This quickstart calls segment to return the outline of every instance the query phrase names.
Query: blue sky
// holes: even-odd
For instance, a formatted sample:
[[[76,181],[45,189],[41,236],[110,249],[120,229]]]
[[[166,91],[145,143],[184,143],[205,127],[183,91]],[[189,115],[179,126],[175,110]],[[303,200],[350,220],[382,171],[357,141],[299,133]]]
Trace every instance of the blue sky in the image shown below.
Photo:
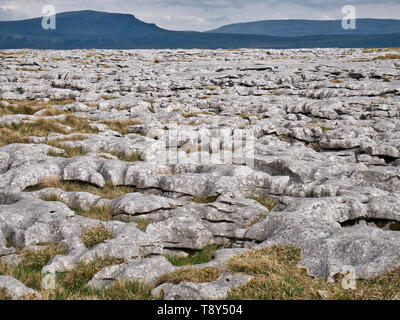
[[[0,0],[0,20],[14,20],[41,16],[41,10],[44,5],[53,5],[58,13],[59,12],[89,9],[112,12],[131,13],[143,21],[155,23],[161,27],[173,30],[191,30],[206,31],[226,24],[259,20],[274,19],[338,19],[342,17],[341,8],[345,5],[353,5],[357,11],[357,18],[385,18],[400,19],[400,0],[287,0],[159,0],[61,0]]]

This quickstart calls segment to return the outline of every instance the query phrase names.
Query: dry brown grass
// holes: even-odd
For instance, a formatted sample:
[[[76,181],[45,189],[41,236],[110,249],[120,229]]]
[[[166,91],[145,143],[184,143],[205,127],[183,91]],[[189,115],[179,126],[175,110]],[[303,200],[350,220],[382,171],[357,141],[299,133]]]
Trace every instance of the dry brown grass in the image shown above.
[[[61,181],[56,178],[45,178],[41,184],[34,186],[29,187],[24,190],[27,191],[36,191],[45,188],[55,188],[60,189],[67,192],[88,192],[99,196],[103,198],[112,199],[119,197],[128,193],[135,192],[135,188],[127,186],[114,186],[109,180],[103,188],[98,187],[89,183],[78,181]]]
[[[21,250],[20,253],[23,257],[23,262],[17,265],[15,265],[3,262],[0,261],[0,275],[6,275],[11,276],[17,279],[22,282],[29,287],[37,290],[41,290],[41,271],[42,267],[46,265],[53,257],[59,254],[66,254],[66,250],[62,248],[56,244],[51,244],[40,250]]]
[[[400,59],[400,54],[389,53],[384,55],[378,56],[373,58],[373,60],[385,60]]]
[[[110,129],[118,132],[124,135],[130,133],[129,130],[130,127],[134,125],[141,124],[143,123],[139,120],[126,120],[124,121],[120,120],[116,120],[114,121],[104,121],[103,123],[109,127]]]
[[[11,300],[11,296],[7,293],[5,289],[0,289],[0,301],[5,300]]]
[[[126,154],[122,152],[106,151],[108,153],[116,157],[121,161],[132,162],[144,161],[144,158],[140,152],[134,151],[131,153],[127,155]]]
[[[39,116],[55,116],[65,114],[71,113],[71,111],[65,111],[52,107],[48,107],[50,108],[46,108],[45,111]]]
[[[85,155],[87,152],[81,146],[73,147],[67,146],[63,144],[62,143],[66,141],[82,141],[86,139],[86,136],[82,134],[75,134],[77,135],[69,136],[49,141],[46,141],[46,144],[59,149],[63,149],[66,153],[66,157],[70,157],[69,158],[77,156]],[[49,155],[56,157],[63,156],[55,152],[49,152]]]
[[[333,300],[344,299],[358,300],[381,299],[393,299],[400,291],[400,268],[387,274],[368,280],[357,280],[356,290],[347,290],[342,287],[341,282],[344,276],[338,276],[335,283],[328,283],[323,279],[313,278],[308,275],[305,270],[297,267],[301,257],[301,250],[291,246],[274,246],[250,251],[241,254],[230,259],[227,264],[229,269],[235,272],[256,275],[247,285],[232,289],[227,299],[277,300],[318,300],[322,299],[318,291],[325,291],[327,295],[327,299]]]
[[[143,99],[145,100],[141,100],[143,101],[151,104],[152,105],[156,103],[156,100],[152,99]]]
[[[201,196],[192,198],[189,200],[195,203],[201,204],[212,203],[216,201],[219,197],[219,195],[214,195],[216,196]]]
[[[59,122],[65,125],[69,126],[73,128],[75,132],[86,133],[95,133],[99,132],[95,129],[90,128],[90,122],[88,118],[80,117],[78,117],[74,115],[67,115],[64,120],[59,120]]]
[[[251,115],[252,114],[242,112],[242,113],[239,114],[239,117],[246,120],[249,120],[249,118]]]
[[[248,198],[256,201],[265,207],[270,211],[278,204],[279,204],[279,200],[275,199],[277,198],[262,196],[254,196]]]
[[[1,146],[13,143],[29,143],[30,141],[29,136],[43,137],[47,136],[51,133],[55,133],[66,134],[70,133],[63,125],[71,126],[76,133],[95,133],[98,131],[89,127],[89,119],[78,117],[71,115],[67,115],[64,120],[46,119],[41,119],[34,121],[28,121],[3,125],[0,128],[0,146]]]
[[[55,193],[53,193],[48,195],[47,195],[41,198],[42,200],[47,201],[62,202],[62,201],[59,196]]]
[[[20,71],[34,72],[49,71],[48,69],[44,69],[39,67],[40,68],[32,68],[24,67],[20,67],[15,70]]]
[[[0,103],[0,115],[24,114],[31,115],[40,110],[40,108],[35,104],[29,103],[29,101],[26,103],[21,103],[15,104],[15,101],[11,102],[11,100],[4,100],[7,102],[12,103],[12,104],[6,107]]]
[[[39,190],[45,188],[55,188],[70,192],[89,192],[105,198],[113,199],[128,193],[135,192],[135,188],[124,186],[114,186],[111,182],[107,182],[105,187],[103,189],[87,183],[78,181],[61,181],[55,178],[48,178],[38,185],[29,187],[24,190],[28,192]],[[105,205],[100,206],[94,206],[87,210],[71,207],[75,214],[89,218],[102,221],[108,221],[112,220],[113,214],[111,207]],[[55,201],[64,202],[55,194],[51,194],[41,199],[47,201]],[[150,222],[140,219],[144,221],[138,221],[139,226],[137,227],[145,229]]]
[[[79,146],[73,147],[62,144],[62,142],[69,141],[81,141],[86,139],[86,136],[81,134],[80,134],[72,136],[63,138],[56,139],[51,141],[48,141],[45,143],[56,148],[63,149],[65,152],[65,154],[62,154],[55,151],[50,151],[49,150],[48,155],[55,157],[67,157],[69,158],[77,156],[82,156],[88,153],[87,152],[82,146]]]
[[[113,239],[114,237],[113,233],[107,229],[104,225],[100,224],[100,225],[88,228],[86,228],[83,232],[80,237],[83,242],[87,248],[91,248],[109,239]]]
[[[67,132],[60,124],[55,121],[49,121],[42,119],[34,122],[25,122],[17,124],[14,123],[1,126],[0,129],[0,146],[6,145],[14,143],[29,143],[30,141],[29,136],[40,136],[38,137],[46,136],[50,133],[56,133],[67,134]]]
[[[43,109],[56,109],[52,107],[55,105],[62,105],[71,104],[76,101],[71,99],[53,100],[46,101],[40,100],[19,100],[3,99],[3,101],[9,102],[11,106],[5,107],[0,104],[0,115],[7,114],[23,114],[32,115],[36,112]],[[61,112],[64,113],[66,112]]]
[[[169,283],[178,284],[182,282],[196,282],[194,283],[209,282],[216,281],[222,275],[222,271],[216,267],[207,267],[203,268],[183,268],[170,273],[164,275],[158,280],[158,284]]]
[[[132,220],[134,221],[133,222],[137,223],[137,228],[142,231],[146,231],[147,226],[151,223],[152,223],[152,221],[148,219],[142,218],[136,218]]]
[[[187,118],[196,117],[200,114],[202,113],[198,112],[187,112],[189,113],[185,113],[181,114],[182,117]]]
[[[331,82],[337,84],[343,83],[344,81],[340,79],[332,79]]]
[[[376,48],[365,48],[367,49],[363,49],[362,52],[365,53],[371,53],[380,52],[384,49]]]
[[[110,207],[106,205],[102,206],[95,206],[86,211],[83,210],[78,208],[72,208],[73,211],[74,209],[75,214],[92,219],[103,221],[108,221],[112,220],[113,214],[112,216],[112,211]]]

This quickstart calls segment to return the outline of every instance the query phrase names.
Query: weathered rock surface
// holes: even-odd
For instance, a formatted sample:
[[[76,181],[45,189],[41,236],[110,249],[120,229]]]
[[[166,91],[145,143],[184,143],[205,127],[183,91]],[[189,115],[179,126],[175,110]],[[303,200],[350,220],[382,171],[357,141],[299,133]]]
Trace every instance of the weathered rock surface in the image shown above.
[[[154,286],[156,285],[159,278],[163,275],[174,271],[175,267],[163,256],[141,259],[135,260],[119,265],[108,267],[96,274],[88,284],[88,286],[98,288],[105,287],[116,280],[123,280],[138,281],[148,283]]]
[[[0,275],[0,289],[2,289],[14,300],[31,297],[40,298],[40,294],[36,291],[27,287],[21,282],[14,278],[13,277]]]
[[[205,283],[200,283],[186,282],[176,285],[168,283],[159,286],[152,291],[153,295],[158,296],[162,294],[165,300],[181,300],[185,299],[194,300],[210,300],[223,299],[231,289],[248,283],[253,278],[252,276],[235,274],[225,273],[216,281]]]
[[[369,278],[400,266],[400,69],[395,60],[378,57],[395,52],[340,49],[305,49],[301,50],[206,50],[64,51],[19,50],[0,52],[0,259],[14,264],[22,261],[16,250],[47,243],[60,243],[68,252],[52,259],[42,272],[61,272],[98,257],[112,256],[125,259],[123,263],[103,269],[88,284],[95,287],[107,286],[119,279],[146,281],[155,286],[160,276],[176,269],[161,255],[168,252],[183,255],[189,250],[197,250],[212,244],[232,247],[217,251],[212,261],[195,267],[214,266],[225,269],[228,258],[245,250],[276,244],[293,244],[303,249],[300,265],[311,275],[330,279],[350,266],[354,269],[358,278]],[[249,276],[226,274],[220,280],[210,283],[163,284],[154,291],[163,290],[166,299],[208,299],[223,298],[231,287],[247,283]],[[55,188],[31,188],[41,184],[49,178],[87,183],[100,189],[111,184],[135,188],[133,192],[113,198],[82,191],[67,191]],[[22,140],[9,133],[38,121],[55,121],[64,129],[63,133],[51,132]],[[85,229],[101,224],[112,231],[114,238],[87,249],[80,236]],[[108,207],[112,221],[100,221],[77,215],[101,207]],[[3,277],[12,298],[18,298],[27,290],[12,280]],[[70,114],[88,119],[88,127],[61,124]],[[16,109],[18,102],[28,102],[34,110]],[[254,199],[268,203],[278,203],[271,212]],[[39,106],[45,101],[51,102],[53,111],[47,112]],[[78,150],[78,156],[67,157],[70,150]],[[20,68],[28,63],[39,68]],[[45,201],[56,196],[59,201]]]

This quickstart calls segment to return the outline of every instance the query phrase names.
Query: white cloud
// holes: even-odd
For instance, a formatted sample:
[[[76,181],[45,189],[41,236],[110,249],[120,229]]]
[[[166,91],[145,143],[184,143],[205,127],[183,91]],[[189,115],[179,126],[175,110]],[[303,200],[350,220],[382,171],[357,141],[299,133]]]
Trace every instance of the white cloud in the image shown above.
[[[3,10],[11,10],[9,11],[13,10],[17,10],[18,8],[18,7],[13,5],[9,5],[5,4],[5,5],[0,6],[0,9]]]

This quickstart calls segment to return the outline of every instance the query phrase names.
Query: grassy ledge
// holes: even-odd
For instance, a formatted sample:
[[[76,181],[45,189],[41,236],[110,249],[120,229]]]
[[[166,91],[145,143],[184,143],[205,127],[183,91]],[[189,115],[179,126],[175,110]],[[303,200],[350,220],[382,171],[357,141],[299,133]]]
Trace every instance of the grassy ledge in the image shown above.
[[[400,268],[389,273],[369,280],[357,280],[356,290],[347,290],[342,287],[341,282],[344,276],[338,276],[335,283],[328,283],[323,279],[310,277],[305,270],[297,267],[301,257],[301,249],[290,246],[273,246],[271,247],[246,252],[232,258],[227,263],[228,267],[231,271],[236,272],[255,275],[256,277],[246,285],[231,290],[227,298],[235,300],[239,299],[264,300],[318,300],[322,299],[321,292],[324,292],[325,299],[334,300],[368,300],[372,299],[385,300],[392,300],[400,291]]]
[[[127,186],[117,186],[113,185],[110,181],[107,181],[105,187],[101,188],[89,183],[80,181],[62,181],[56,178],[48,178],[43,180],[41,184],[29,187],[28,187],[23,191],[37,191],[46,188],[55,188],[60,189],[67,192],[88,192],[99,196],[103,198],[110,199],[114,199],[129,193],[135,192],[137,190],[135,188]]]

